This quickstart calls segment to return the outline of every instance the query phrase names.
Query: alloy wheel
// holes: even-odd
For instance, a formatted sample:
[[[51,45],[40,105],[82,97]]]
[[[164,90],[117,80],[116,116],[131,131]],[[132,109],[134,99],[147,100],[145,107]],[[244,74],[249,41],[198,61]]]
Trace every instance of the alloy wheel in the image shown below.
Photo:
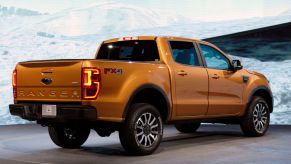
[[[135,124],[135,137],[138,143],[143,146],[145,147],[149,147],[153,145],[157,139],[160,132],[161,126],[158,118],[151,113],[144,113],[138,118]]]
[[[255,105],[253,112],[253,121],[255,129],[259,132],[263,132],[266,128],[268,123],[268,114],[267,110],[268,110],[265,104],[261,103],[259,103]]]

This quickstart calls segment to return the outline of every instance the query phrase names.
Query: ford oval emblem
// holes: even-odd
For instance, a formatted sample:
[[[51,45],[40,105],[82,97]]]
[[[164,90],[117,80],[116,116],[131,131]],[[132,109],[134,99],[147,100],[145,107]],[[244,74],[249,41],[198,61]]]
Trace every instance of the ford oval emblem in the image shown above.
[[[48,85],[52,83],[52,79],[50,78],[45,78],[41,79],[41,82],[46,85]]]

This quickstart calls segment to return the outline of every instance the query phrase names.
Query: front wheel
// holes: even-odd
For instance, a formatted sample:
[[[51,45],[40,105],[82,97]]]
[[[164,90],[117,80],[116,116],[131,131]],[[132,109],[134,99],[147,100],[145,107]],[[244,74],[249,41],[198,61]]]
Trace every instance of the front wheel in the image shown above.
[[[245,135],[250,136],[263,136],[266,132],[268,130],[270,119],[270,114],[268,105],[266,101],[261,97],[254,97],[250,104],[248,109],[240,125],[241,125],[241,128]]]
[[[157,109],[153,106],[149,104],[143,103],[136,104],[132,104],[130,112],[127,117],[119,132],[119,136],[121,143],[125,150],[131,154],[136,155],[147,155],[153,153],[158,147],[161,141],[163,134],[163,125],[162,120],[160,114]]]
[[[68,149],[78,148],[86,141],[90,133],[90,128],[77,126],[68,125],[70,126],[60,125],[56,125],[48,127],[48,130],[50,137],[55,144],[63,148],[70,148]]]

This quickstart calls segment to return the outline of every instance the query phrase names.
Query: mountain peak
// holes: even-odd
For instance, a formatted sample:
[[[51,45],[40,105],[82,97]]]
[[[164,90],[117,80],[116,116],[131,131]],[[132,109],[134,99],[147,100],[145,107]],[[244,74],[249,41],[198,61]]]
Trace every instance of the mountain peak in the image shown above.
[[[134,5],[119,3],[114,3],[109,1],[109,2],[100,3],[96,3],[90,4],[84,7],[77,8],[73,8],[69,10],[65,10],[54,14],[50,14],[49,17],[42,22],[48,32],[62,34],[68,36],[75,36],[92,34],[117,33],[126,31],[130,31],[140,29],[146,29],[158,27],[162,27],[171,25],[176,24],[182,24],[186,22],[190,22],[188,19],[176,13],[172,13],[168,11],[159,10],[155,9],[150,9],[143,7]]]
[[[289,10],[286,10],[279,14],[279,15],[284,16],[291,15],[291,9],[287,9]]]
[[[10,16],[14,15],[21,16],[31,16],[42,15],[44,14],[37,11],[30,10],[21,8],[10,7],[2,6],[0,4],[0,16]]]

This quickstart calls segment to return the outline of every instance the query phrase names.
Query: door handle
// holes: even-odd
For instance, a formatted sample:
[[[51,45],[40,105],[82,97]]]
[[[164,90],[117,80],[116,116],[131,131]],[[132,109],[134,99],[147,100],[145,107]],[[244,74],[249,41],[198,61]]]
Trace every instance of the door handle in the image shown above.
[[[183,76],[187,75],[188,74],[184,71],[182,70],[177,73],[177,74]]]
[[[219,76],[217,74],[213,74],[212,77],[214,79],[219,79]]]

